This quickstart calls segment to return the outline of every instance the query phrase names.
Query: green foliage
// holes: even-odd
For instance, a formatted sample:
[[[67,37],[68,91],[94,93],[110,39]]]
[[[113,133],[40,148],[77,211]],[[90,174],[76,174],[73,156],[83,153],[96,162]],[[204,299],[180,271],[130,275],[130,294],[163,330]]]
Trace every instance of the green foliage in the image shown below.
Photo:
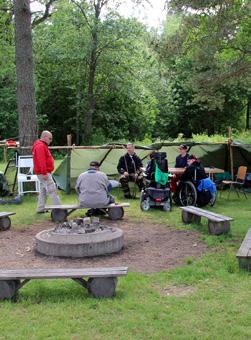
[[[134,139],[138,138],[143,139],[147,134],[151,135],[155,121],[155,117],[158,111],[156,97],[152,94],[150,79],[153,59],[147,46],[147,35],[143,26],[136,21],[119,17],[116,13],[108,12],[106,16],[98,25],[99,36],[98,59],[95,80],[95,107],[93,135],[89,143],[94,144],[124,138]],[[38,114],[48,118],[41,123],[41,129],[47,125],[51,126],[58,144],[65,144],[65,134],[71,132],[75,139],[78,126],[82,135],[84,119],[88,108],[87,100],[88,67],[90,51],[90,40],[88,28],[81,14],[74,6],[63,0],[57,6],[57,10],[50,20],[50,24],[46,23],[37,27],[34,36],[34,46],[36,63],[40,66],[36,69],[37,75]],[[92,20],[92,13],[87,10],[88,20]],[[63,119],[64,125],[57,129]]]
[[[246,1],[233,0],[219,1],[174,1],[169,4],[175,13],[168,17],[163,34],[155,43],[155,48],[163,65],[161,71],[167,83],[166,93],[159,92],[158,100],[161,105],[157,121],[161,122],[161,132],[155,131],[155,135],[163,138],[164,135],[176,136],[178,131],[183,133],[186,137],[191,137],[192,133],[206,133],[210,135],[223,132],[228,125],[235,126],[237,129],[243,127],[243,119],[244,111],[249,95],[248,89],[250,84],[248,76],[250,67],[250,52],[248,46],[250,42],[249,36],[250,24],[248,17],[248,5]],[[167,28],[169,20],[171,24],[171,29]]]
[[[12,20],[11,1],[0,0],[0,9],[2,8],[6,9],[4,11],[0,11],[0,42],[1,46],[0,53],[0,139],[15,137],[18,135],[18,130],[16,106],[16,99],[15,88],[16,84],[15,77],[15,67],[14,60],[15,62],[14,49],[14,32],[12,24]]]

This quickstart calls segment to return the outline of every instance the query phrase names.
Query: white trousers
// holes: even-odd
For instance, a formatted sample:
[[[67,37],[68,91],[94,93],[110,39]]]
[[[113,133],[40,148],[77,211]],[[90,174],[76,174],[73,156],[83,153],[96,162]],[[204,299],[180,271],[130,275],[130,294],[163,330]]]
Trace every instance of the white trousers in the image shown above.
[[[43,211],[45,208],[46,200],[49,194],[51,198],[54,205],[59,205],[61,204],[57,194],[57,190],[56,186],[54,182],[51,174],[47,174],[47,180],[46,178],[45,180],[43,175],[38,175],[38,177],[40,184],[40,192],[38,198],[38,202],[37,211]]]

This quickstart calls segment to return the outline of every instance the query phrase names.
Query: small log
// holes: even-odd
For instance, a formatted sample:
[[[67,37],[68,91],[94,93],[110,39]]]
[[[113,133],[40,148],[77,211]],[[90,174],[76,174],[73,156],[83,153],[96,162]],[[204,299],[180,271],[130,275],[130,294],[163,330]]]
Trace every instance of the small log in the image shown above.
[[[208,229],[209,233],[215,235],[219,235],[225,233],[227,233],[230,229],[230,221],[223,221],[219,222],[211,221],[209,219],[208,224]]]
[[[195,223],[199,224],[201,221],[201,216],[198,216],[184,210],[182,210],[182,219],[185,224],[194,223]]]
[[[115,277],[109,277],[105,278],[103,277],[99,277],[97,278],[89,278],[87,285],[89,293],[96,298],[105,298],[112,297],[115,295],[115,291],[117,283],[117,278]]]

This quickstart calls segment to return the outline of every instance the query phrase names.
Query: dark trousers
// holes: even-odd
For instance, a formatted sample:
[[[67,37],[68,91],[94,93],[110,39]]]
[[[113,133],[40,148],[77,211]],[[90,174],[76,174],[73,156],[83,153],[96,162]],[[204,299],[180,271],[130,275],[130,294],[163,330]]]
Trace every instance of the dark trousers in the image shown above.
[[[130,198],[131,196],[129,185],[129,182],[133,182],[136,183],[140,191],[143,189],[144,189],[143,176],[142,174],[135,176],[135,174],[129,174],[129,176],[127,176],[121,175],[120,180],[121,186],[124,193],[125,198]]]

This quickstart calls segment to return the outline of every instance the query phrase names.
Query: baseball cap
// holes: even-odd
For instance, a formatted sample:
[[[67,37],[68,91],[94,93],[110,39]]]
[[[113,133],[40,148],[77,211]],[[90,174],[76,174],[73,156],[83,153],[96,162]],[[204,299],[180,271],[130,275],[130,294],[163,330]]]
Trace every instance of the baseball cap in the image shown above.
[[[181,144],[179,147],[179,149],[182,149],[187,150],[188,148],[189,147],[185,144]]]
[[[95,167],[99,167],[100,165],[101,164],[97,161],[91,161],[90,164],[90,166]]]

